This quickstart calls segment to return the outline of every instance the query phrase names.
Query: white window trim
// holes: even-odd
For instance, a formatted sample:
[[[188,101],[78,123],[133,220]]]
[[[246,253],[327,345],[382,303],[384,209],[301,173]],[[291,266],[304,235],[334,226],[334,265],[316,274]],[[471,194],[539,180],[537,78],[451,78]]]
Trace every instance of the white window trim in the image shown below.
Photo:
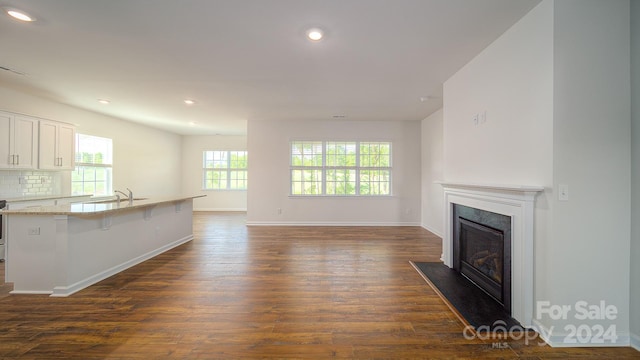
[[[393,197],[393,146],[392,141],[387,141],[381,140],[377,141],[339,140],[300,140],[298,139],[289,141],[288,157],[289,155],[289,197],[294,198],[342,197],[349,198],[357,197],[372,198],[382,198]],[[332,169],[352,169],[356,171],[355,188],[355,194],[326,194],[327,182],[327,171]],[[360,167],[360,143],[385,143],[389,144],[389,159],[390,167]],[[297,142],[304,143],[310,143],[317,142],[322,143],[322,166],[294,166],[292,163],[292,144]],[[389,194],[360,194],[360,174],[361,170],[385,170],[389,171]],[[356,143],[356,165],[352,167],[346,166],[327,166],[326,144],[331,142],[342,143]],[[293,179],[292,174],[293,170],[319,170],[322,172],[321,187],[321,194],[293,194]]]
[[[248,150],[203,150],[202,155],[202,170],[203,170],[201,179],[202,191],[247,191],[248,185],[248,167],[240,168],[231,168],[231,152],[244,152],[248,162]],[[225,171],[227,174],[227,181],[226,188],[206,188],[206,174],[210,171]],[[205,167],[205,157],[207,152],[227,152],[227,167],[221,168],[209,168]],[[232,171],[245,171],[247,174],[247,187],[243,188],[231,188],[231,177],[230,175]]]
[[[113,160],[112,162],[113,154],[113,140],[110,138],[108,138],[86,134],[76,133],[76,147],[74,156],[76,157],[75,166],[73,171],[77,171],[77,167],[102,168],[106,168],[112,171],[107,172],[106,187],[106,192],[105,196],[110,196],[113,192]],[[110,152],[111,163],[107,164],[103,163],[89,163],[80,161],[81,157],[79,158],[77,153],[79,144],[78,144],[80,136],[85,136],[97,138],[102,138],[107,139],[111,141]],[[71,189],[73,189],[74,180],[73,182],[73,175],[70,180],[71,182]],[[89,195],[87,194],[79,194],[73,193],[73,195]],[[82,182],[84,185],[85,181]]]

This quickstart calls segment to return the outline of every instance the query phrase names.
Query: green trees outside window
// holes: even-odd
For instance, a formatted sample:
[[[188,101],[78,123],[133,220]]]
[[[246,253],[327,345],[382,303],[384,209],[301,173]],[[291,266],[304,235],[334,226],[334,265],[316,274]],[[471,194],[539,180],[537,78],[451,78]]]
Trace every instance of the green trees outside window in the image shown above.
[[[372,196],[391,195],[391,142],[324,141],[291,141],[290,156],[291,195]]]
[[[210,190],[246,190],[248,183],[248,170],[247,172],[248,158],[247,151],[203,151],[203,189]]]
[[[113,164],[112,159],[112,139],[82,134],[76,134],[75,169],[71,175],[71,191],[72,195],[85,195],[106,196],[113,195],[112,186],[112,168]]]

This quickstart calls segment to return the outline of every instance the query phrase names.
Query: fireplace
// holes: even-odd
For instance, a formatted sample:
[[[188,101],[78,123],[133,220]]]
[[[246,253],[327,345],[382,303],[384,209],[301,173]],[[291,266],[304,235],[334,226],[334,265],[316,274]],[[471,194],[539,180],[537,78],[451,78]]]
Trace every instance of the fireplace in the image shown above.
[[[510,221],[510,235],[506,234],[502,228],[493,224],[484,222],[484,217],[477,219],[466,215],[461,216],[468,221],[502,231],[504,239],[510,239],[510,250],[503,250],[504,254],[510,254],[510,266],[505,259],[503,266],[503,278],[509,270],[512,284],[502,286],[503,302],[510,302],[511,316],[519,322],[523,327],[533,327],[534,298],[533,293],[534,275],[533,271],[534,255],[534,243],[533,238],[535,198],[545,187],[518,185],[489,185],[466,183],[440,182],[443,187],[445,199],[444,230],[442,248],[442,260],[449,268],[454,268],[454,252],[455,248],[454,231],[458,227],[454,225],[454,205],[461,205],[466,207],[506,216]],[[510,285],[510,290],[505,287]]]
[[[457,204],[453,204],[453,268],[459,272],[483,290],[498,302],[507,312],[511,313],[511,217]]]

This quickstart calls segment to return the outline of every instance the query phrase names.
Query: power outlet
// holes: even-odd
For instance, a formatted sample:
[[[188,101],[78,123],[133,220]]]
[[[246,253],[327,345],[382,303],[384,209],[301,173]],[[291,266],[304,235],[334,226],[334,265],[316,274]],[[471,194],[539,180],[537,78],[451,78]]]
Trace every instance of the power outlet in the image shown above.
[[[18,179],[19,184],[26,184],[27,182],[26,177],[24,176],[19,176]]]
[[[32,227],[28,228],[28,235],[40,235],[40,228],[38,227]]]
[[[569,189],[567,184],[559,184],[558,189],[558,197],[559,201],[568,201],[569,199]]]

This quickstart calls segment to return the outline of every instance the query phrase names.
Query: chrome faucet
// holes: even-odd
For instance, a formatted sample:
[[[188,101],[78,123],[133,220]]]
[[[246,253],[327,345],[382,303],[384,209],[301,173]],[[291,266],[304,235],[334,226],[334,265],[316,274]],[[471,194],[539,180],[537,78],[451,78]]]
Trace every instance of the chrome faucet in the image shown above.
[[[128,189],[130,188],[125,188],[128,190],[128,194],[126,194],[123,192],[119,190],[115,190],[114,193],[119,193],[125,196],[128,200],[129,204],[132,204],[133,200],[133,195],[132,190]],[[118,205],[119,203],[119,195],[116,194],[118,201]]]

